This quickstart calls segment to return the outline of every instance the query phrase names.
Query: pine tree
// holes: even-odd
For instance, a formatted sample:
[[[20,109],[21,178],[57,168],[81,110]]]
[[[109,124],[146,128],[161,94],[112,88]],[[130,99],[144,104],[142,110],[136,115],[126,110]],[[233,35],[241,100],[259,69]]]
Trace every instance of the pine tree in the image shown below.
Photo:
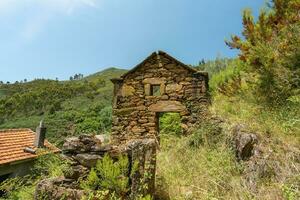
[[[300,36],[300,16],[299,12],[300,8],[300,0],[274,0],[268,4],[268,8],[261,11],[257,21],[256,22],[250,10],[245,10],[243,14],[243,32],[244,39],[235,35],[231,37],[231,41],[226,41],[226,43],[230,48],[240,50],[239,58],[249,66],[247,70],[256,74],[257,76],[256,88],[260,95],[269,103],[283,103],[291,96],[299,95],[300,81]]]

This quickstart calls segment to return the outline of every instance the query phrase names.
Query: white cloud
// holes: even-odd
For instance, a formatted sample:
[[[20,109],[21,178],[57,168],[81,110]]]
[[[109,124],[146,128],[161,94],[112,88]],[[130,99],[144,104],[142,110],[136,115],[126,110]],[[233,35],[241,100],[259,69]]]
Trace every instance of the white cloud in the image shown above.
[[[78,10],[85,8],[98,8],[101,0],[0,0],[0,17],[5,17],[5,15],[11,15],[17,17],[18,11],[30,8],[37,8],[38,12],[31,13],[26,15],[24,19],[23,25],[21,25],[20,36],[27,40],[31,40],[42,31],[48,22],[53,18],[59,15],[65,15],[69,16],[73,14]]]
[[[39,4],[44,7],[53,11],[57,11],[62,12],[67,14],[71,14],[78,9],[79,9],[83,7],[89,7],[96,8],[99,2],[99,0],[42,0],[44,1],[39,1]],[[36,2],[38,1],[36,0],[31,0]]]
[[[97,6],[101,0],[0,0],[0,9],[1,11],[6,10],[22,7],[30,5],[35,6],[39,6],[43,7],[47,9],[51,9],[53,11],[63,11],[70,14],[70,10],[73,11],[80,8],[84,6],[91,7],[97,7]]]

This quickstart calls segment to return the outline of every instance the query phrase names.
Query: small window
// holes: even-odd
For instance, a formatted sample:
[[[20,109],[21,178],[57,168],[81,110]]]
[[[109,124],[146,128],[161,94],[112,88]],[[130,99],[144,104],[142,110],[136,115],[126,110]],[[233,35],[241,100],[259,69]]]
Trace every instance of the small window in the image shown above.
[[[160,87],[160,85],[151,85],[151,90],[150,95],[153,96],[161,96]]]

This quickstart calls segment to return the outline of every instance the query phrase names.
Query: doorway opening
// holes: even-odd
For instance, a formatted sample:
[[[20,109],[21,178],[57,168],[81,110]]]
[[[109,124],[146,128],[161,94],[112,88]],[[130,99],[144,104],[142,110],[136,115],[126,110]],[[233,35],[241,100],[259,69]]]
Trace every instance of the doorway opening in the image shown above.
[[[159,136],[164,135],[177,135],[177,136],[181,135],[182,131],[181,124],[181,117],[179,113],[175,112],[164,112],[162,113],[158,113],[157,115],[158,117],[157,128]]]

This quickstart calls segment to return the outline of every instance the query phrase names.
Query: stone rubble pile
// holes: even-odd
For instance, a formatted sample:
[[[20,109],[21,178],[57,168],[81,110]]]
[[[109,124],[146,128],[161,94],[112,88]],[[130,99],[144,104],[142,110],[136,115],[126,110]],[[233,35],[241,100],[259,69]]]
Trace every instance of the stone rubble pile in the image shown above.
[[[62,149],[63,152],[65,156],[67,156],[72,163],[72,166],[75,166],[76,169],[80,165],[84,167],[89,168],[95,167],[96,164],[98,160],[101,160],[106,153],[110,153],[114,152],[112,150],[117,148],[109,144],[109,139],[107,136],[103,135],[89,136],[91,135],[80,135],[79,137],[75,137],[67,138],[64,143]]]
[[[110,144],[110,139],[105,135],[80,135],[82,136],[67,138],[65,141],[62,148],[63,153],[63,157],[69,161],[71,166],[64,174],[64,177],[43,180],[39,182],[36,188],[35,197],[36,200],[45,199],[57,200],[61,199],[80,200],[87,193],[79,187],[79,179],[86,178],[92,167],[95,167],[97,162],[103,158],[106,153],[112,158],[117,159],[120,155],[124,155],[128,156],[129,164],[130,168],[137,164],[135,171],[129,168],[130,192],[128,195],[129,200],[139,195],[154,194],[155,182],[156,154],[156,141],[152,139],[136,140],[129,141],[126,145],[118,146],[114,146]],[[147,184],[147,187],[142,187],[144,186],[140,183]],[[151,173],[151,177],[147,175]]]

